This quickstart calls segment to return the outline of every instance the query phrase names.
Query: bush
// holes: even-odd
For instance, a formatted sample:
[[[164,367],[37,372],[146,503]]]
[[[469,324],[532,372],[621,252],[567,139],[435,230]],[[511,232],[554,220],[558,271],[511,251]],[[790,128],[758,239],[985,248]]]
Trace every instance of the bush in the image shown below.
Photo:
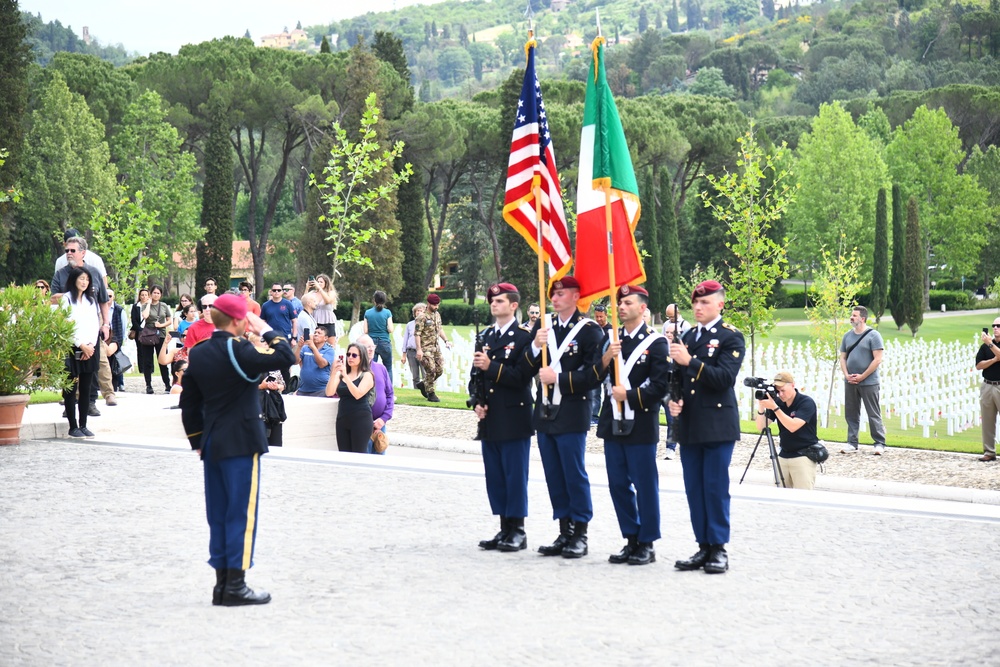
[[[943,303],[948,311],[969,309],[972,305],[973,299],[970,293],[958,290],[930,290],[929,295],[930,309],[934,311],[939,311]]]
[[[442,301],[439,307],[443,325],[451,326],[474,325],[473,309],[475,309],[480,327],[485,327],[491,320],[489,305],[481,302],[471,306],[457,299],[453,301]],[[387,306],[392,313],[394,323],[404,327],[412,318],[412,303],[391,303]],[[352,313],[352,305],[350,301],[343,301],[338,304],[336,312],[338,318],[345,323],[345,329],[349,325]],[[358,318],[363,318],[365,311],[375,304],[362,302]]]

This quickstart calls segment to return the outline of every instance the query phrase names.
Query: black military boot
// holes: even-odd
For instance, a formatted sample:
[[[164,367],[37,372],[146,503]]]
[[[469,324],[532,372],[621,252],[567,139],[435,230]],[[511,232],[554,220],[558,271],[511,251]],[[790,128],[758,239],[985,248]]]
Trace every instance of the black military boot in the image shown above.
[[[526,534],[524,528],[524,517],[518,518],[508,518],[508,530],[498,544],[497,549],[502,552],[511,552],[523,550],[527,548]]]
[[[643,565],[656,562],[655,551],[651,542],[639,542],[628,559],[628,565]]]
[[[699,551],[687,560],[679,560],[675,562],[675,568],[687,571],[701,569],[709,559],[710,544],[699,543]]]
[[[572,536],[574,528],[574,522],[568,518],[559,518],[560,528],[560,534],[551,545],[539,547],[538,552],[545,556],[556,556],[561,554],[564,547]]]
[[[265,591],[255,592],[245,584],[245,570],[230,569],[227,574],[221,601],[221,606],[237,606],[267,604],[271,601],[271,595]]]
[[[579,521],[574,523],[574,527],[572,536],[568,542],[563,548],[561,554],[565,558],[580,558],[588,554],[587,537],[588,522]]]
[[[638,545],[638,539],[636,535],[627,535],[627,543],[619,553],[611,555],[608,559],[610,563],[617,564],[623,564],[628,562],[630,557]]]
[[[493,550],[497,549],[497,546],[507,532],[508,528],[508,519],[505,517],[500,517],[500,531],[492,538],[488,540],[481,540],[478,545],[481,549],[488,550]]]
[[[224,568],[216,569],[216,583],[213,589],[213,593],[212,604],[217,606],[222,604],[223,591],[225,586],[228,570]]]
[[[728,569],[728,556],[724,545],[711,545],[708,559],[706,561],[703,566],[706,573],[713,574],[725,573]]]

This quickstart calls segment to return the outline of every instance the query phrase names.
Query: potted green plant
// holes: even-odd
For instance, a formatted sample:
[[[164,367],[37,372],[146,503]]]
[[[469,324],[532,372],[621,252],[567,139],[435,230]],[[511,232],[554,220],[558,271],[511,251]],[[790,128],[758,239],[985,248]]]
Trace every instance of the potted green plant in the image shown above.
[[[54,306],[33,286],[11,286],[0,290],[0,444],[17,444],[25,406],[32,392],[43,390],[61,390],[68,382],[65,361],[72,346],[74,324],[67,318],[67,311]]]

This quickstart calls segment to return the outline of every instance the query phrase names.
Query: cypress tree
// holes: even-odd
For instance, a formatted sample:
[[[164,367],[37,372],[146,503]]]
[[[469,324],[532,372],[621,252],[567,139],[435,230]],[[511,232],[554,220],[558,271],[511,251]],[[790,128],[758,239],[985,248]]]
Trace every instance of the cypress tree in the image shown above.
[[[320,47],[320,53],[331,53],[331,48],[328,39],[326,35],[324,35],[321,42]]]
[[[918,208],[916,199],[911,196],[908,201],[907,208],[907,220],[905,236],[905,261],[904,268],[905,282],[903,288],[903,298],[906,315],[906,323],[914,337],[923,320],[923,295],[925,264],[921,248],[920,232]]]
[[[659,237],[662,248],[661,259],[661,289],[666,304],[673,302],[678,296],[681,273],[680,262],[680,245],[678,224],[670,184],[670,176],[667,169],[662,169],[660,175],[659,200],[660,204],[657,213],[659,220]]]
[[[642,211],[636,230],[639,241],[638,245],[644,256],[642,261],[646,276],[645,285],[650,294],[649,305],[650,310],[655,313],[661,311],[660,302],[663,298],[661,290],[661,250],[658,231],[658,221],[653,171],[648,167],[643,175],[643,185],[640,191]]]
[[[902,330],[906,320],[905,306],[903,302],[903,286],[905,278],[904,270],[905,258],[905,226],[903,214],[902,196],[899,186],[894,184],[892,188],[892,209],[893,213],[892,226],[892,263],[887,304],[891,311],[897,330]]]
[[[201,225],[205,233],[204,239],[198,242],[196,249],[197,263],[195,284],[200,288],[210,276],[224,290],[228,287],[231,275],[232,247],[234,223],[232,202],[235,185],[233,175],[233,158],[229,127],[225,114],[219,109],[212,114],[212,125],[205,149],[205,174],[201,218]]]
[[[422,194],[423,186],[423,175],[421,169],[415,169],[409,180],[401,185],[397,193],[398,204],[397,215],[401,228],[401,240],[404,259],[402,266],[402,286],[396,301],[403,303],[414,303],[422,301],[426,295],[424,280],[427,262],[430,255],[424,218]],[[414,162],[407,158],[407,153],[404,149],[403,162]],[[396,313],[396,318],[402,322],[404,313]]]
[[[878,192],[876,206],[874,250],[870,300],[869,305],[877,327],[885,310],[888,288],[888,227],[886,190],[882,187]]]

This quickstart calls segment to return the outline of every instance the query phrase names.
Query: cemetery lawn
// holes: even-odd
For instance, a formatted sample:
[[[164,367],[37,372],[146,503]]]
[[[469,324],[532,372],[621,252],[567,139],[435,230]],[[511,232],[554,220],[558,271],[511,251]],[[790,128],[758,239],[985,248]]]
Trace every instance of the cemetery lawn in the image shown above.
[[[905,431],[899,428],[898,420],[886,420],[887,442],[890,448],[897,447],[968,453],[982,453],[980,429],[970,429],[953,436],[948,436],[943,432],[937,437],[932,427],[930,438],[922,438],[922,428],[912,429]],[[441,402],[436,404],[427,402],[421,395],[419,391],[414,389],[395,389],[396,404],[468,410],[465,403],[467,396],[463,394],[444,392],[437,392]],[[841,418],[833,417],[834,421],[839,421],[840,425],[835,428],[818,428],[818,437],[825,441],[832,456],[839,452],[840,444],[846,441],[846,427]],[[752,421],[741,421],[741,431],[748,434],[759,433]],[[862,444],[873,445],[869,432],[861,432],[860,439]],[[665,416],[661,413],[661,423],[665,429]]]

